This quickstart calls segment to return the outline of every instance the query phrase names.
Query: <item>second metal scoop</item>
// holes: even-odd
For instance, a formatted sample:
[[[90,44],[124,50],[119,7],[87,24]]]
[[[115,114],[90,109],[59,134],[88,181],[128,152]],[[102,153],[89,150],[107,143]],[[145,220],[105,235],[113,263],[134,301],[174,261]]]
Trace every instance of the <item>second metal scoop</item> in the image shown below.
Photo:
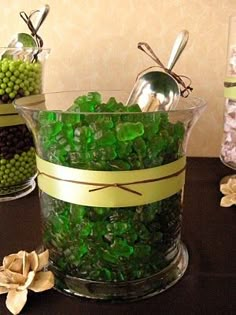
[[[180,89],[178,84],[174,77],[166,72],[158,71],[152,71],[146,73],[139,77],[134,86],[127,102],[127,105],[138,104],[143,112],[151,111],[164,110],[166,111],[174,108],[177,104],[179,100],[180,94]],[[168,70],[172,70],[172,69],[180,56],[186,45],[188,40],[189,34],[187,30],[182,30],[178,35],[173,46],[167,67]]]
[[[23,58],[29,59],[29,55],[33,56],[38,49],[37,48],[37,43],[32,35],[25,33],[16,33],[18,34],[14,35],[12,39],[8,45],[6,51],[2,54],[1,58],[13,56],[17,56]],[[36,34],[46,18],[48,14],[50,9],[49,5],[46,4],[41,8],[32,12],[30,16],[30,18],[34,18],[35,15],[34,27],[33,25],[34,30],[34,34]],[[32,24],[32,22],[29,18],[25,13],[26,12],[21,12],[20,15],[27,24],[29,20]],[[14,48],[16,49],[11,49]]]

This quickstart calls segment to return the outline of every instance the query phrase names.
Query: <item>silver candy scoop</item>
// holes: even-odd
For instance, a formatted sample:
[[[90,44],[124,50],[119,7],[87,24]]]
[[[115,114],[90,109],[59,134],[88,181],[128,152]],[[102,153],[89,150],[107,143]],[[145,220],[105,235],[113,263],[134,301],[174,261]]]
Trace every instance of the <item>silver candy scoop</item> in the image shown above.
[[[2,58],[12,56],[17,56],[22,58],[26,58],[30,57],[27,55],[34,55],[34,49],[32,52],[32,48],[35,48],[35,51],[37,51],[37,45],[36,41],[32,35],[25,33],[16,33],[18,34],[14,35],[7,47],[10,48],[5,50],[1,57]],[[23,12],[20,14],[26,23],[28,22],[28,18],[30,18],[30,22],[32,23],[35,35],[44,21],[48,14],[50,9],[49,5],[46,4],[41,8],[32,12],[29,17]],[[14,50],[11,48],[15,48]]]
[[[39,9],[33,12],[32,18],[33,18],[35,14],[35,19],[36,20],[32,21],[34,25],[35,33],[37,33],[37,31],[38,31],[40,27],[43,23],[48,14],[50,9],[49,5],[45,4],[47,5],[45,5]]]
[[[177,104],[179,100],[180,94],[180,89],[178,84],[174,77],[169,74],[169,73],[161,71],[150,71],[140,76],[137,80],[132,90],[127,102],[127,105],[138,104],[143,112],[152,111],[163,110],[167,111],[174,108]],[[178,35],[174,43],[168,63],[167,67],[166,69],[171,71],[184,49],[187,43],[189,35],[188,31],[182,30]],[[163,64],[161,63],[159,59],[155,56],[157,62],[164,68]]]

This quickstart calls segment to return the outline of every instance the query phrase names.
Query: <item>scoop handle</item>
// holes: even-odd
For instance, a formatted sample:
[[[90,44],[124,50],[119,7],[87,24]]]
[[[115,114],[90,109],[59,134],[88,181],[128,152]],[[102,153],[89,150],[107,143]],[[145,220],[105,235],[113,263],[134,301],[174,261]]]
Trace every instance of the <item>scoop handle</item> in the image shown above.
[[[41,26],[47,16],[49,12],[50,8],[48,4],[45,5],[41,8],[35,11],[35,13],[38,13],[37,20],[36,19],[34,27],[35,29],[36,34],[37,32]]]
[[[172,49],[167,66],[167,69],[172,70],[172,69],[176,63],[183,51],[188,41],[189,36],[189,32],[186,30],[182,30],[177,36]]]

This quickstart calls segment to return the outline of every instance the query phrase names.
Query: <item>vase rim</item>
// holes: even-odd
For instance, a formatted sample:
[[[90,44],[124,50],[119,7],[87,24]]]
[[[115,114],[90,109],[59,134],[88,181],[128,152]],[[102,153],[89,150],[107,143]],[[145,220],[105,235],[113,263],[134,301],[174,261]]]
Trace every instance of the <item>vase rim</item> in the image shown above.
[[[89,92],[99,92],[103,97],[104,93],[109,93],[110,97],[117,95],[112,95],[112,93],[120,93],[124,94],[128,96],[129,92],[128,91],[119,89],[120,90],[110,89],[111,90],[103,89],[83,89],[81,90],[73,90],[53,91],[49,91],[34,95],[22,97],[14,100],[13,104],[17,110],[42,111],[47,111],[61,113],[68,113],[63,109],[57,108],[55,107],[51,109],[43,107],[42,108],[42,104],[45,104],[46,98],[55,96],[72,94],[77,95],[77,97],[84,95]],[[160,110],[156,111],[144,112],[79,112],[73,111],[67,112],[73,114],[93,114],[91,115],[97,114],[102,115],[100,114],[116,115],[114,114],[125,115],[133,115],[131,114],[139,115],[137,114],[147,115],[151,113],[164,112],[174,113],[177,112],[187,112],[195,109],[199,110],[205,108],[206,104],[206,100],[200,97],[194,96],[190,96],[187,98],[181,97],[180,100],[176,108],[168,111]],[[182,107],[178,108],[179,104],[185,104],[186,108]],[[120,100],[117,98],[118,102]]]

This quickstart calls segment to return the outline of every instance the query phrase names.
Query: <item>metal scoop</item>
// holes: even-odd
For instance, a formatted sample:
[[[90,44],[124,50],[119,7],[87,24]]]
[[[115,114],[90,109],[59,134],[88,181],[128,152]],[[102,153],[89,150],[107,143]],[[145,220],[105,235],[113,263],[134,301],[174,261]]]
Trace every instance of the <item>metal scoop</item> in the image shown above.
[[[37,10],[34,11],[32,15],[31,13],[31,18],[35,19],[32,22],[34,26],[35,32],[36,34],[43,23],[48,14],[50,10],[50,9],[49,5],[46,4],[41,8]]]
[[[38,49],[32,50],[32,48],[37,48],[37,44],[36,41],[32,35],[25,33],[18,33],[13,36],[13,37],[7,47],[11,49],[6,49],[2,55],[1,58],[7,57],[14,56],[22,57],[27,59],[29,54],[33,56],[37,50]],[[35,35],[44,21],[48,14],[50,9],[49,5],[46,4],[41,8],[32,12],[30,15],[30,19],[33,18],[35,19],[34,24],[34,29]],[[24,13],[26,12],[21,12],[21,16],[27,24],[27,22],[29,17]],[[30,49],[25,49],[25,48],[29,48]],[[11,48],[15,48],[14,50]]]
[[[174,108],[177,104],[179,100],[180,96],[180,89],[178,83],[175,78],[166,72],[160,71],[152,71],[146,73],[139,77],[135,84],[127,101],[127,105],[138,104],[143,112],[152,111],[163,110],[167,111]],[[178,35],[174,43],[168,63],[167,68],[168,70],[172,70],[184,49],[187,43],[189,35],[188,31],[182,30]]]

